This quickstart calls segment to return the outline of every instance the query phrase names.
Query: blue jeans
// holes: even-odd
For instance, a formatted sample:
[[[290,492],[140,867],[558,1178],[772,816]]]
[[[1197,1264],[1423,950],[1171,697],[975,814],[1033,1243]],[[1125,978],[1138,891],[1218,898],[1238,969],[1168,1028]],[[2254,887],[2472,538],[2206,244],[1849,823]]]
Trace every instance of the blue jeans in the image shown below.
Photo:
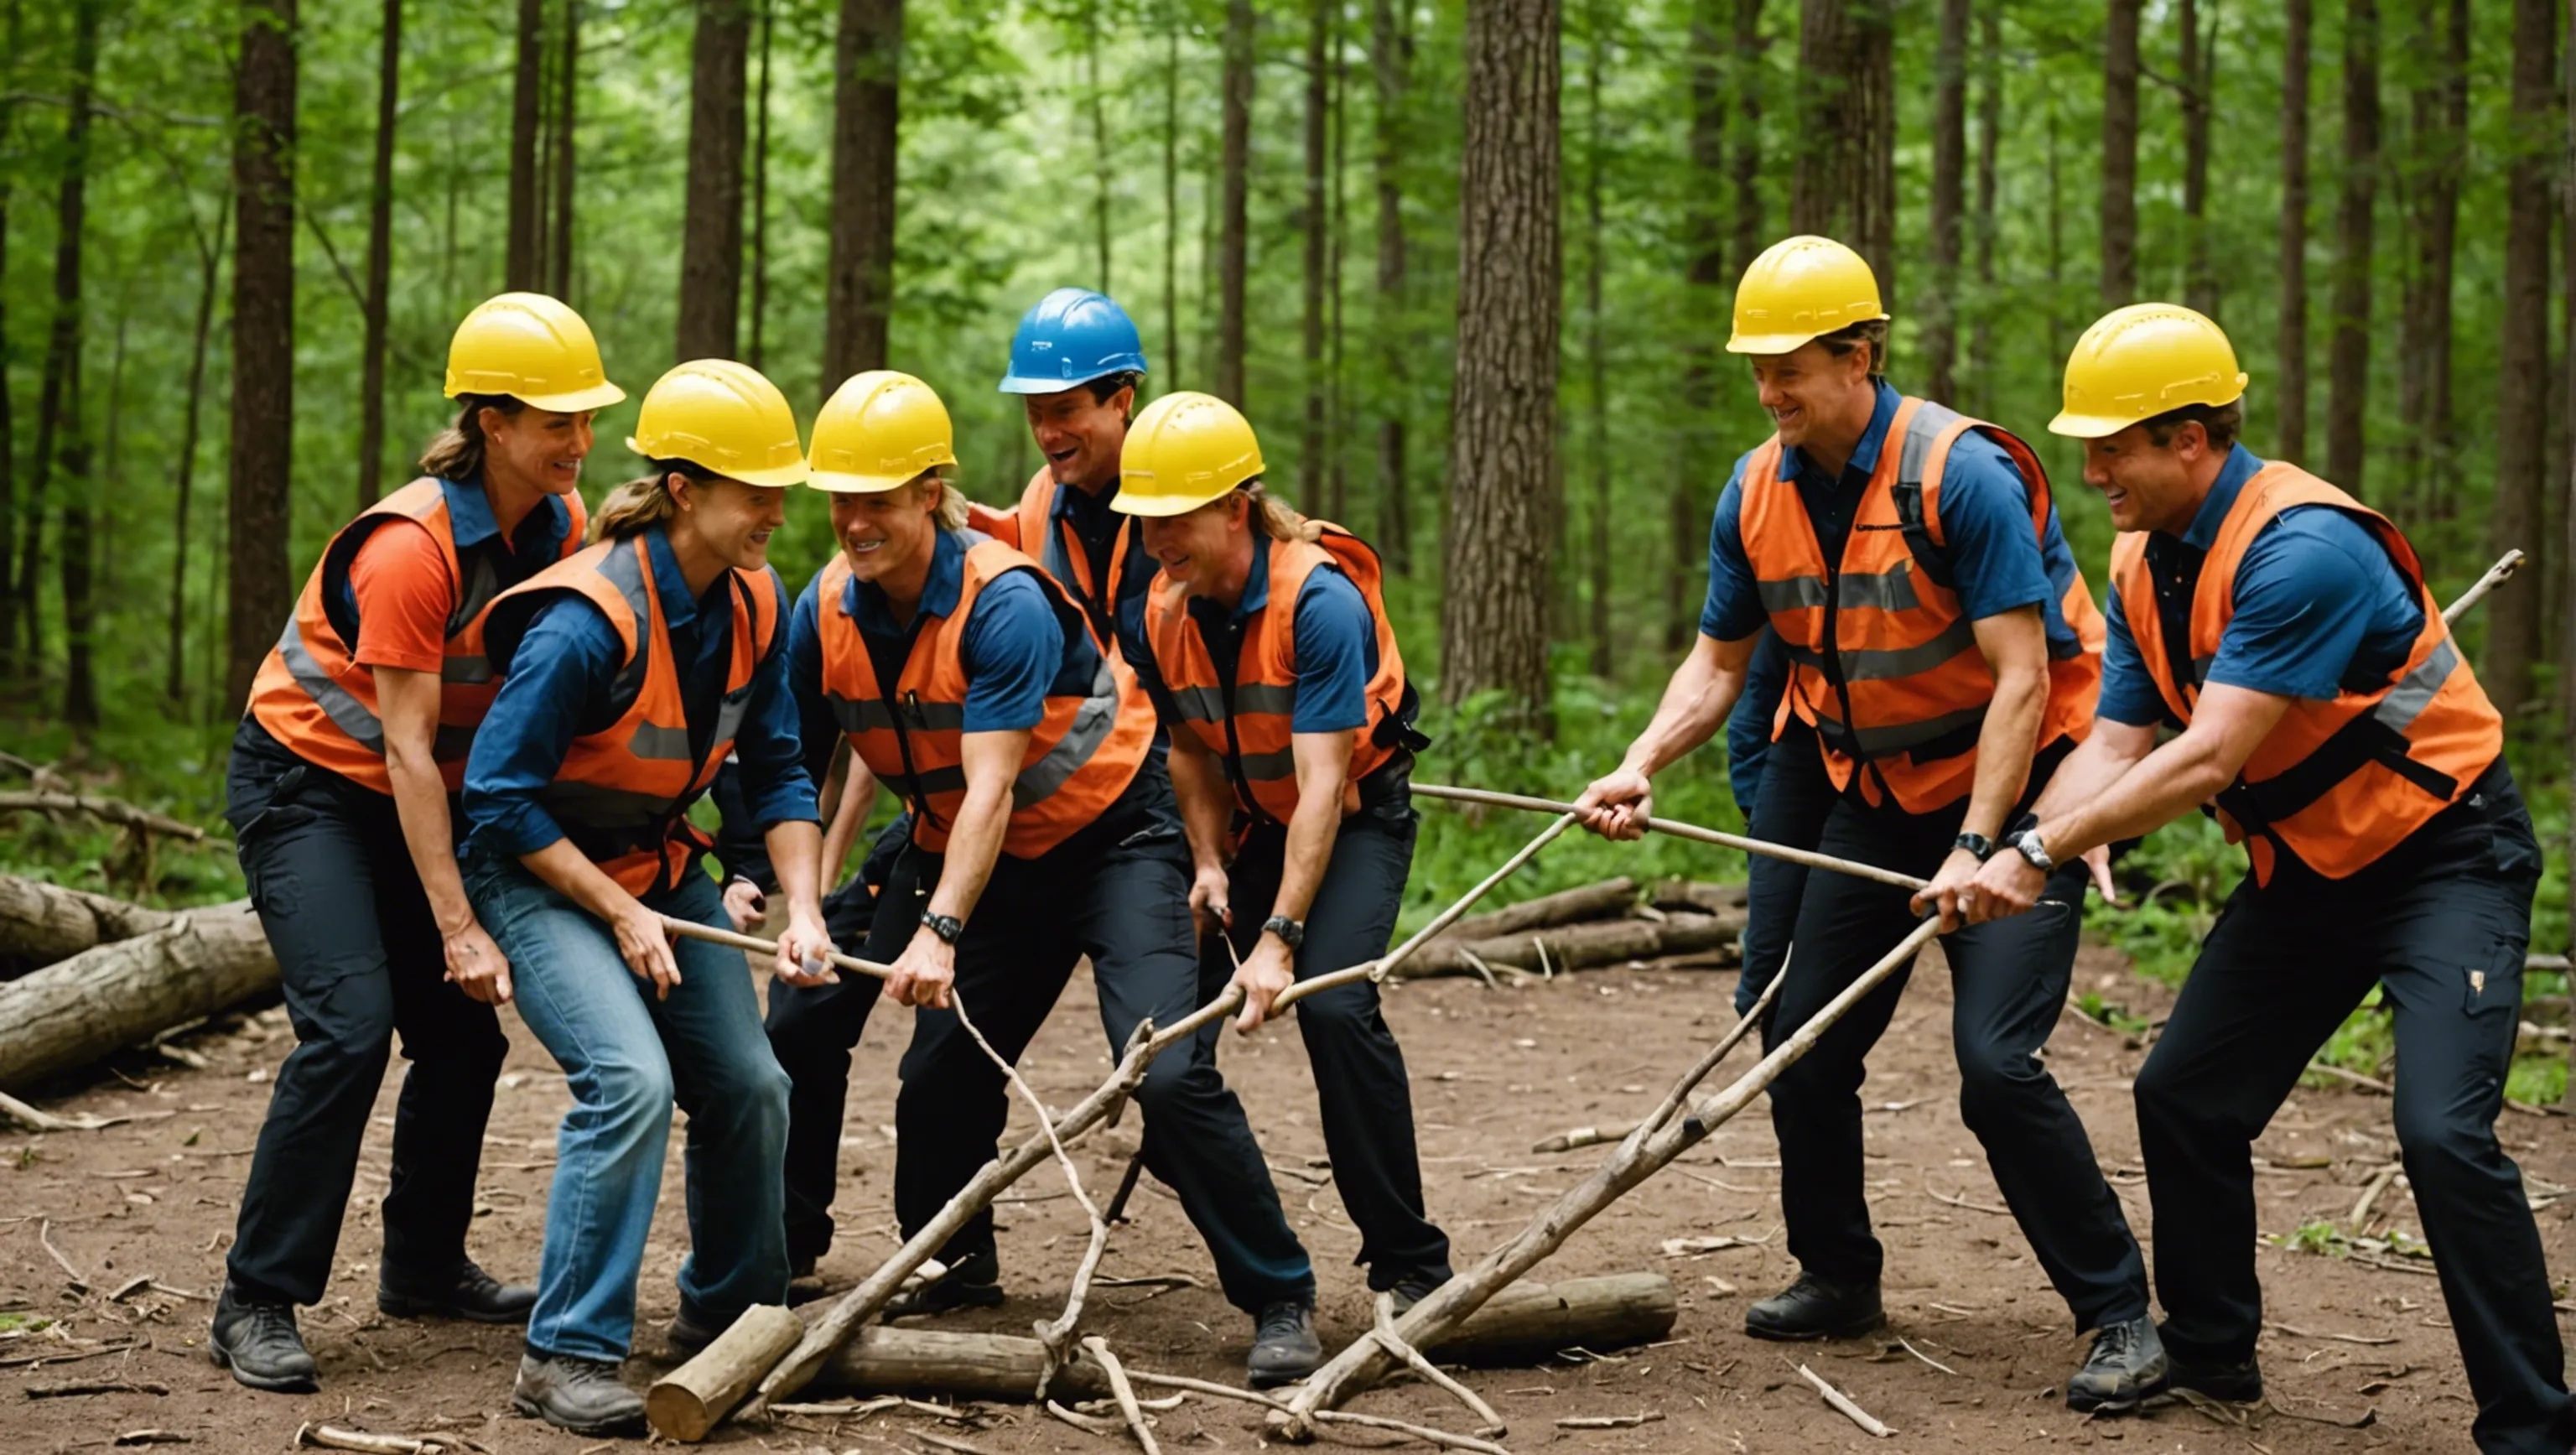
[[[520,1016],[566,1072],[575,1103],[558,1132],[558,1162],[546,1216],[538,1295],[526,1339],[537,1352],[617,1361],[629,1351],[642,1258],[656,1203],[675,1098],[689,1114],[684,1169],[692,1252],[677,1274],[683,1314],[696,1324],[721,1329],[752,1303],[784,1303],[789,1280],[780,1174],[787,1127],[788,1080],[769,1049],[747,962],[739,951],[685,939],[673,946],[681,980],[661,1002],[624,962],[606,925],[508,859],[477,851],[464,861],[464,881],[478,917],[511,962]],[[693,871],[675,888],[643,897],[647,907],[676,918],[727,928],[716,883]]]

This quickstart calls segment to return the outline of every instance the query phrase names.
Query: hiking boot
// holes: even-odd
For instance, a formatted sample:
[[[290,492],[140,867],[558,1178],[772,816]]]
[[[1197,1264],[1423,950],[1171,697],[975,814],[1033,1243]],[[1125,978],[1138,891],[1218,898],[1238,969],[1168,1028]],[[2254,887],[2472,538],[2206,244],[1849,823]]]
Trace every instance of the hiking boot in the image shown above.
[[[248,1299],[227,1283],[221,1292],[213,1316],[208,1351],[213,1363],[230,1371],[238,1383],[256,1390],[308,1394],[318,1389],[318,1367],[302,1341],[291,1304]]]
[[[1399,1277],[1390,1290],[1392,1297],[1391,1316],[1400,1319],[1416,1305],[1447,1282],[1451,1275],[1447,1270],[1416,1269],[1407,1272]]]
[[[897,1318],[944,1313],[961,1308],[998,1307],[1005,1301],[998,1279],[998,1254],[987,1248],[956,1261],[942,1279],[898,1293],[885,1306],[884,1319],[889,1322]]]
[[[729,1325],[718,1325],[692,1317],[684,1306],[664,1328],[665,1342],[672,1354],[683,1361],[695,1356],[720,1336]]]
[[[1284,1300],[1267,1305],[1255,1321],[1254,1339],[1247,1361],[1247,1381],[1253,1389],[1273,1388],[1296,1382],[1312,1372],[1322,1361],[1323,1353],[1314,1325],[1312,1302],[1299,1300]]]
[[[442,1317],[491,1324],[524,1324],[538,1296],[533,1286],[503,1284],[489,1275],[469,1258],[442,1273],[424,1278],[402,1273],[389,1266],[380,1266],[377,1306],[384,1315],[405,1318]]]
[[[512,1394],[512,1406],[520,1415],[537,1418],[579,1435],[642,1435],[645,1431],[644,1399],[618,1381],[619,1364],[567,1355],[544,1355],[531,1350],[523,1356]]]
[[[1883,1326],[1885,1319],[1876,1283],[1847,1287],[1803,1271],[1787,1290],[1750,1305],[1745,1316],[1745,1332],[1756,1338],[1794,1342],[1857,1337]]]
[[[2202,1362],[2169,1355],[2165,1387],[2168,1392],[2191,1391],[2212,1399],[2233,1403],[2254,1403],[2264,1399],[2264,1385],[2258,1362],[2252,1358],[2234,1362]]]
[[[2126,1413],[2166,1388],[2170,1363],[2151,1319],[2143,1315],[2102,1327],[2096,1335],[2086,1362],[2067,1384],[2067,1407],[2079,1412]]]

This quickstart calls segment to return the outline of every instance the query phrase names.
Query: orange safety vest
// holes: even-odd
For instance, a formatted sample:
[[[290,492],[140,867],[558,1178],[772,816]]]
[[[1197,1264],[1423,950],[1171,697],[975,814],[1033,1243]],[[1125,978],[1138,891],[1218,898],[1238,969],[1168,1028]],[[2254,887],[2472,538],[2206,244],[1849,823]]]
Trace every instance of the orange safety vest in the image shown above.
[[[852,577],[846,557],[837,553],[818,575],[815,589],[822,692],[859,760],[913,809],[913,841],[928,852],[943,851],[968,786],[962,768],[964,711],[969,685],[963,658],[964,635],[975,603],[986,585],[1013,571],[1027,571],[1037,580],[1057,614],[1065,639],[1065,667],[1074,667],[1087,644],[1096,663],[1082,691],[1062,692],[1062,678],[1050,689],[1014,782],[1002,852],[1021,859],[1037,858],[1104,814],[1128,788],[1147,756],[1154,733],[1154,710],[1054,581],[1018,550],[968,530],[957,604],[944,616],[922,611],[914,619],[894,704],[886,701],[861,631],[840,603]]]
[[[1299,803],[1291,735],[1298,679],[1293,618],[1302,590],[1315,570],[1338,569],[1359,588],[1374,623],[1378,665],[1365,690],[1369,721],[1355,746],[1342,794],[1345,817],[1360,808],[1359,783],[1406,745],[1407,727],[1401,716],[1407,679],[1382,596],[1382,571],[1377,553],[1343,528],[1324,521],[1309,521],[1322,532],[1317,542],[1271,540],[1268,545],[1267,599],[1247,623],[1233,682],[1223,682],[1188,606],[1183,585],[1160,577],[1147,603],[1147,637],[1158,669],[1181,716],[1173,730],[1188,733],[1223,764],[1242,810],[1257,821],[1288,822]]]
[[[2269,883],[2279,851],[2287,851],[2328,879],[2344,879],[2376,861],[2462,794],[2503,751],[2502,720],[2453,642],[2411,545],[2394,524],[2339,489],[2287,463],[2268,463],[2246,481],[2206,555],[2191,606],[2187,644],[2169,641],[2146,560],[2146,533],[2122,533],[2111,557],[2114,587],[2146,669],[2175,718],[2187,725],[2234,609],[2236,576],[2245,553],[2264,527],[2292,506],[2331,506],[2359,521],[2386,551],[2421,604],[2425,621],[2403,667],[2386,685],[2325,700],[2296,699],[2214,804],[2229,841],[2245,841],[2257,884]],[[2177,646],[2189,651],[2178,673]]]
[[[1920,399],[1905,397],[1890,424],[1839,562],[1828,562],[1795,483],[1780,476],[1781,447],[1776,436],[1754,452],[1743,468],[1739,532],[1764,605],[1791,659],[1791,672],[1774,735],[1794,716],[1816,728],[1830,777],[1840,791],[1860,773],[1864,800],[1876,804],[1890,794],[1907,813],[1929,813],[1959,800],[1973,788],[1977,743],[1995,684],[1949,578],[1937,503],[1951,447],[1971,429],[2000,445],[2026,484],[2033,529],[2041,544],[2065,630],[2050,630],[2049,684],[2037,746],[2088,736],[2098,698],[2105,625],[2069,552],[2047,544],[2054,507],[2044,469],[2028,445],[2005,430]]]
[[[747,712],[756,674],[778,639],[780,585],[774,569],[728,572],[734,593],[731,652],[716,723],[703,756],[693,756],[681,682],[658,593],[646,535],[640,534],[586,548],[501,596],[486,636],[495,661],[503,670],[544,598],[568,591],[597,605],[620,638],[624,655],[602,715],[612,717],[609,727],[576,737],[539,801],[581,851],[632,895],[674,887],[696,855],[711,847],[712,839],[685,818],[690,805],[714,782]]]
[[[334,536],[304,586],[293,614],[256,676],[246,710],[280,743],[304,760],[385,794],[392,793],[373,669],[353,661],[360,623],[349,601],[349,575],[364,543],[382,526],[399,519],[427,527],[445,559],[455,596],[445,627],[440,704],[432,751],[449,793],[459,792],[475,730],[488,710],[499,684],[484,647],[485,617],[501,590],[510,544],[503,535],[460,553],[445,495],[450,482],[425,477],[406,484],[362,513]],[[558,560],[578,550],[587,519],[578,494],[566,494],[569,521]],[[458,481],[455,488],[479,490],[481,486]]]
[[[1048,468],[1041,466],[1031,478],[1016,509],[1016,537],[1001,537],[1034,559],[1083,611],[1094,631],[1114,656],[1119,652],[1115,620],[1131,547],[1130,534],[1138,528],[1131,517],[1123,522],[1112,547],[1106,582],[1093,582],[1088,554],[1075,536],[1071,522],[1054,522],[1053,509],[1059,488]]]

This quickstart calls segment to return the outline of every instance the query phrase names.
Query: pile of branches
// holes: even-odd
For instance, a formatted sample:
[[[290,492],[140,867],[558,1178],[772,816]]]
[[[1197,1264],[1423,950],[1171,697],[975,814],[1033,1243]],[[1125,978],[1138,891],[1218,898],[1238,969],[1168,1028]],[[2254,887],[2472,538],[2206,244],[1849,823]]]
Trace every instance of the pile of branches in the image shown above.
[[[1570,971],[1651,960],[1672,961],[1668,968],[1731,968],[1738,964],[1746,914],[1745,885],[1667,879],[1644,892],[1634,879],[1620,877],[1535,898],[1498,911],[1462,918],[1396,969],[1398,977],[1477,974],[1493,984],[1507,978],[1544,978]]]

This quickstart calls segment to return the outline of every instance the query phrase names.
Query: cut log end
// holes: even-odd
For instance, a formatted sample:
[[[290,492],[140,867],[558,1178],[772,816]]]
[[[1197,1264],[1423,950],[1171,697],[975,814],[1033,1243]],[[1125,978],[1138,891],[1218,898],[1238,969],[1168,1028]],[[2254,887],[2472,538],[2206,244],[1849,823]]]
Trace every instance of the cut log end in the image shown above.
[[[760,1305],[747,1309],[722,1335],[682,1366],[653,1383],[646,1396],[646,1419],[657,1436],[683,1442],[699,1442],[732,1410],[768,1370],[795,1347],[805,1332],[801,1320],[785,1307]]]

